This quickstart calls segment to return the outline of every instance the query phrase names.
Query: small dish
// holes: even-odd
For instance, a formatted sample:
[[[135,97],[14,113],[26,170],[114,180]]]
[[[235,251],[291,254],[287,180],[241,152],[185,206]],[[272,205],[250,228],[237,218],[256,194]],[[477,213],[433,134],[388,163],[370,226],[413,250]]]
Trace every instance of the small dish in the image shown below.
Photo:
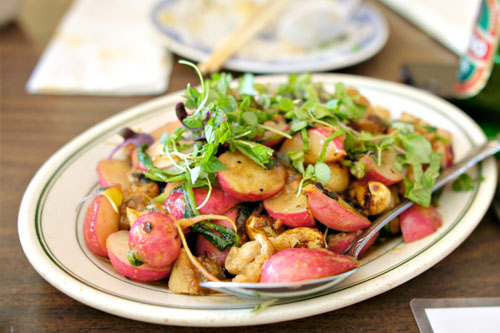
[[[361,3],[351,21],[347,23],[345,33],[330,42],[308,49],[300,48],[280,39],[277,26],[272,26],[255,37],[226,62],[225,68],[238,71],[262,73],[279,73],[333,70],[353,65],[368,59],[377,53],[386,43],[388,36],[388,28],[385,19],[376,8],[369,4]],[[199,62],[208,58],[213,48],[234,30],[240,23],[244,21],[249,9],[243,5],[251,2],[219,0],[206,2],[202,1],[195,2],[183,0],[162,0],[152,9],[152,23],[157,32],[161,42],[169,49],[179,55]],[[287,21],[286,16],[280,20]]]

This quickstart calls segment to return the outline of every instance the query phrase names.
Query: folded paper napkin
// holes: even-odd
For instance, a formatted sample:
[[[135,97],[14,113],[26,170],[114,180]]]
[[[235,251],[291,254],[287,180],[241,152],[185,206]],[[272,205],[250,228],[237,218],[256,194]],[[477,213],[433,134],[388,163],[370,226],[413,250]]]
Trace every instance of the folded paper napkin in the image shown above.
[[[172,66],[172,55],[155,40],[150,21],[150,9],[157,0],[77,0],[65,15],[47,48],[39,61],[26,86],[27,91],[31,93],[88,95],[147,95],[158,94],[166,91]]]
[[[462,0],[458,1],[454,0],[420,0],[416,1],[398,0],[380,0],[385,4],[415,24],[425,32],[448,48],[453,52],[459,55],[464,54],[468,46],[475,20],[478,14],[481,0]]]

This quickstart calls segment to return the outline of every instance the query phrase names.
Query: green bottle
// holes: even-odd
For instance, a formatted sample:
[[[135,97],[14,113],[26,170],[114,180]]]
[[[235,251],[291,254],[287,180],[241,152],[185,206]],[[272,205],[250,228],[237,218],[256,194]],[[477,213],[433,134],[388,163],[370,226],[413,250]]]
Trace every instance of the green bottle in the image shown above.
[[[455,86],[456,98],[455,102],[466,110],[470,115],[478,120],[482,126],[485,122],[490,129],[496,132],[500,131],[500,21],[500,0],[482,0],[478,18],[476,22],[468,50],[465,55],[461,57],[457,77],[457,81]]]

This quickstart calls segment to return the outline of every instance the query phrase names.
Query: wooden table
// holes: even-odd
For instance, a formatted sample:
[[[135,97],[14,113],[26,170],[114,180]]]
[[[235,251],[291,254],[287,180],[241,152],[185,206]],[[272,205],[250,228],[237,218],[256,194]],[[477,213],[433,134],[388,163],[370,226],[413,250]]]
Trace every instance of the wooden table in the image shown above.
[[[18,207],[24,191],[30,180],[41,165],[65,143],[91,126],[116,113],[149,99],[149,97],[97,97],[28,95],[25,90],[25,84],[60,18],[69,4],[68,0],[25,0],[23,9],[17,22],[0,30],[0,127],[1,222],[0,229],[0,327],[2,332],[63,331],[152,331],[181,330],[180,328],[157,326],[117,317],[86,306],[64,295],[39,276],[28,262],[20,246],[17,231]],[[417,327],[409,305],[412,298],[433,297],[477,297],[500,296],[500,224],[490,211],[484,218],[472,235],[453,253],[423,274],[402,285],[376,297],[343,309],[304,319],[253,328],[239,328],[240,332],[257,330],[268,331],[288,330],[293,327],[297,331],[323,330],[334,331],[416,331]],[[457,57],[391,11],[376,3],[387,18],[390,26],[390,39],[381,52],[368,61],[340,71],[397,81],[399,65],[411,61],[439,61],[456,63]],[[185,88],[188,82],[197,82],[192,70],[176,64],[172,74],[169,92]]]

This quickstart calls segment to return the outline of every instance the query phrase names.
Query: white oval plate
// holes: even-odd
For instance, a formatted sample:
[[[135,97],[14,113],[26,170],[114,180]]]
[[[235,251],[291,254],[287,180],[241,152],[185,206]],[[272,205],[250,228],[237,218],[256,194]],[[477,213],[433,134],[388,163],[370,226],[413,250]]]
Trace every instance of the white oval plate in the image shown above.
[[[344,38],[322,46],[305,50],[294,47],[279,39],[276,33],[276,28],[269,28],[252,39],[225,63],[224,67],[232,70],[262,73],[280,73],[303,72],[333,70],[357,64],[375,55],[386,43],[388,36],[388,28],[385,19],[376,8],[368,4],[362,4],[353,19],[348,24]],[[197,61],[202,61],[208,58],[214,45],[218,45],[227,36],[245,19],[237,3],[229,0],[209,1],[163,0],[156,5],[152,12],[152,21],[162,43],[170,50],[184,57]]]
[[[275,306],[258,313],[250,312],[255,304],[225,295],[203,296],[188,296],[169,293],[165,283],[137,283],[117,275],[108,262],[90,253],[84,245],[82,234],[83,217],[86,207],[76,210],[78,202],[90,192],[95,191],[98,181],[95,167],[121,140],[117,133],[120,128],[126,126],[147,131],[175,118],[174,105],[181,100],[181,91],[143,104],[116,115],[90,129],[67,144],[45,163],[30,183],[23,198],[20,210],[18,227],[22,246],[30,262],[43,278],[69,296],[85,304],[119,316],[154,323],[191,326],[228,326],[261,324],[301,318],[341,308],[382,293],[401,284],[431,267],[455,249],[472,231],[482,218],[493,197],[497,175],[494,161],[490,159],[479,165],[473,172],[485,179],[474,191],[457,193],[446,189],[441,198],[439,210],[443,216],[444,224],[437,232],[430,236],[410,244],[405,244],[398,238],[378,248],[365,258],[359,271],[344,282],[334,292]],[[475,146],[485,141],[482,131],[469,117],[450,104],[427,93],[395,83],[346,75],[319,74],[314,76],[314,80],[323,82],[331,89],[338,80],[356,87],[375,104],[388,107],[396,118],[403,110],[414,114],[452,132],[456,158],[460,158]],[[258,78],[259,82],[277,83],[286,81],[286,76],[264,76]]]

